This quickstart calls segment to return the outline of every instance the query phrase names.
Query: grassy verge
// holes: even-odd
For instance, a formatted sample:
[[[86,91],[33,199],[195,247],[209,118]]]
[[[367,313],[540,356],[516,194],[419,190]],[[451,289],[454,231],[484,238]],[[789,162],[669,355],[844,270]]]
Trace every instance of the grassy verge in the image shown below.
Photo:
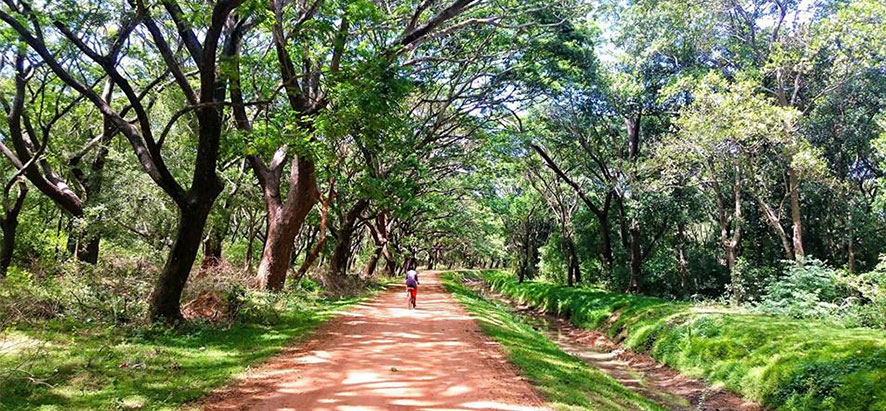
[[[653,298],[609,293],[587,288],[571,288],[548,283],[518,283],[512,275],[499,271],[488,271],[480,274],[492,288],[512,298],[569,318],[575,325],[604,332],[636,351],[645,352],[662,362],[692,376],[703,378],[714,384],[721,384],[769,407],[784,409],[886,410],[886,336],[882,331],[841,328],[815,321],[780,318],[715,307],[705,307]]]
[[[124,329],[112,327],[103,329],[83,324],[75,325],[52,321],[39,327],[6,329],[0,332],[0,410],[141,409],[174,409],[183,404],[197,399],[226,382],[252,364],[272,356],[340,311],[366,297],[354,297],[334,300],[318,298],[305,300],[303,294],[288,296],[293,300],[285,302],[288,309],[273,318],[260,321],[235,322],[227,325],[193,324],[174,330],[159,328]]]
[[[660,407],[622,386],[617,381],[564,352],[551,341],[525,323],[502,305],[482,298],[462,283],[460,275],[450,273],[443,276],[444,286],[478,321],[483,331],[501,344],[509,360],[519,368],[521,372],[542,394],[554,408],[568,410],[604,409],[609,410],[656,410]]]

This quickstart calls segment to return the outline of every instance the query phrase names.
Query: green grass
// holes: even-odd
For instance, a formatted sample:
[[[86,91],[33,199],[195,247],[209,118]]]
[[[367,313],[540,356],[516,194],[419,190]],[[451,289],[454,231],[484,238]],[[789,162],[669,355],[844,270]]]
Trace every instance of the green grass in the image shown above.
[[[647,297],[609,293],[589,288],[574,288],[539,282],[519,284],[508,272],[488,271],[479,274],[493,289],[521,302],[535,306],[568,318],[577,326],[602,331],[634,350],[647,353],[662,362],[686,374],[704,379],[714,384],[721,384],[769,407],[792,410],[886,410],[886,332],[868,329],[847,329],[816,321],[791,319],[761,315],[720,307],[701,306]]]
[[[214,388],[224,384],[248,366],[276,354],[285,346],[302,337],[339,311],[360,301],[360,297],[333,300],[325,299],[298,302],[292,305],[299,308],[283,312],[268,325],[238,322],[225,326],[192,324],[179,329],[156,328],[127,330],[111,327],[105,329],[52,322],[28,329],[8,329],[0,333],[0,410],[39,410],[174,409],[183,404],[200,398]],[[120,367],[125,363],[136,366]]]
[[[607,375],[562,351],[558,346],[510,312],[507,307],[483,298],[461,283],[461,275],[449,273],[443,276],[445,288],[476,318],[483,331],[500,343],[508,358],[550,403],[553,408],[568,410],[657,410],[662,408],[626,388]]]

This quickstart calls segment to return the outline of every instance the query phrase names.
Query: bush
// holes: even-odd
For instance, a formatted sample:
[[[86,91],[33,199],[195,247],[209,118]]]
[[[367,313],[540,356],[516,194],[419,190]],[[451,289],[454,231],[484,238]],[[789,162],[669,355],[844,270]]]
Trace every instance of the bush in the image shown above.
[[[777,270],[772,267],[762,266],[757,266],[744,258],[739,258],[736,264],[736,275],[738,280],[736,289],[731,289],[731,283],[729,293],[738,293],[738,301],[741,303],[757,303],[761,301],[766,294],[766,286],[777,278]]]
[[[799,318],[837,319],[847,308],[852,294],[850,286],[838,270],[829,267],[819,260],[807,259],[801,262],[790,261],[786,262],[785,275],[769,283],[765,288],[765,294],[758,307],[763,313]]]
[[[859,296],[852,308],[850,312],[855,325],[886,329],[886,256],[881,256],[881,259],[873,271],[862,274],[849,280],[854,290]]]

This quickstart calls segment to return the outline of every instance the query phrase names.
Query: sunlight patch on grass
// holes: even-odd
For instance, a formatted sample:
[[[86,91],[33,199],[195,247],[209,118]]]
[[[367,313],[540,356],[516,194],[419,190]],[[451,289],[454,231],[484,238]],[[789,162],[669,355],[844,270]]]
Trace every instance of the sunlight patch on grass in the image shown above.
[[[196,323],[174,330],[164,328],[148,329],[98,329],[50,322],[39,328],[7,330],[0,336],[0,341],[27,341],[28,350],[17,349],[14,354],[0,355],[0,370],[21,369],[7,375],[0,371],[0,410],[14,410],[175,409],[181,405],[200,398],[214,388],[223,384],[252,364],[278,353],[284,346],[305,335],[338,312],[362,300],[356,297],[336,300],[319,299],[299,305],[299,310],[283,313],[272,325],[238,322],[222,326]]]
[[[443,276],[444,285],[478,322],[484,332],[499,343],[509,359],[549,402],[550,407],[560,410],[585,410],[590,409],[623,410],[658,410],[663,408],[629,390],[607,375],[563,351],[555,344],[500,304],[484,299],[462,284],[460,275],[450,273]]]

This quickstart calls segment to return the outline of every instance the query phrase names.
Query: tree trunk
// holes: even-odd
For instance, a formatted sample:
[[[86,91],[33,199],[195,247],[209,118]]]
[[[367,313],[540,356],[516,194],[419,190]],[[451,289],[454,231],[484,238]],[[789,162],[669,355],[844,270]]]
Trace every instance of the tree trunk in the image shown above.
[[[802,228],[800,204],[799,193],[799,179],[797,175],[797,171],[793,169],[789,169],[788,174],[790,193],[791,212],[793,227],[793,249],[795,259],[802,260],[805,256],[802,237]]]
[[[18,218],[10,218],[7,216],[0,224],[2,228],[3,234],[2,248],[0,248],[0,278],[4,278],[6,276],[8,269],[11,264],[14,250],[16,233],[18,222]]]
[[[344,220],[339,228],[337,238],[336,246],[330,261],[329,273],[332,275],[345,275],[347,270],[348,260],[350,256],[351,243],[358,219],[360,215],[369,204],[367,200],[359,200],[349,211],[344,217]]]
[[[677,259],[680,276],[680,280],[681,292],[684,297],[688,294],[688,286],[687,282],[688,276],[688,265],[689,263],[686,254],[686,247],[685,228],[682,220],[677,223],[676,239],[677,245]]]
[[[216,266],[221,262],[222,252],[222,244],[224,237],[224,233],[220,230],[214,227],[203,240],[203,260],[201,266],[204,269]]]
[[[571,287],[581,282],[580,267],[578,256],[577,256],[575,244],[571,234],[567,232],[563,232],[561,235],[563,236],[563,246],[564,256],[566,257],[567,265],[567,284]]]
[[[568,240],[568,244],[570,253],[570,257],[572,262],[571,264],[573,271],[573,277],[576,284],[582,284],[581,268],[580,261],[577,252],[575,244],[574,239],[570,236]]]
[[[247,247],[245,252],[244,261],[244,269],[251,269],[252,258],[253,252],[253,247],[254,241],[256,234],[256,222],[254,216],[250,212],[249,222]]]
[[[847,229],[848,233],[847,238],[847,244],[848,260],[847,264],[849,273],[853,275],[856,271],[856,254],[854,237],[854,233],[853,218],[851,208],[848,213],[847,224]]]
[[[316,244],[308,248],[308,253],[298,270],[296,274],[296,281],[299,281],[308,271],[322,251],[325,246],[327,238],[328,211],[331,202],[335,195],[335,180],[330,180],[329,192],[323,200],[320,212],[320,223],[318,231],[318,236]]]
[[[391,254],[387,245],[383,246],[383,254],[386,260],[385,267],[385,273],[390,277],[396,276],[397,266],[397,262],[393,258]]]
[[[369,277],[373,275],[375,271],[382,252],[382,247],[376,247],[375,251],[371,255],[364,270],[363,277]]]
[[[601,253],[601,259],[607,270],[611,270],[614,264],[614,260],[611,239],[611,232],[608,219],[608,215],[602,215],[597,217],[602,241],[600,253]]]
[[[634,293],[639,293],[641,289],[642,263],[641,236],[639,224],[639,220],[636,218],[632,218],[629,229],[630,237],[630,269],[629,292]]]
[[[71,235],[68,239],[66,246],[66,251],[78,261],[90,264],[96,264],[97,262],[99,249],[99,238],[95,236],[77,235]]]
[[[245,160],[241,162],[234,186],[228,194],[221,205],[215,209],[216,215],[211,220],[212,223],[209,232],[204,239],[203,248],[204,255],[202,265],[203,269],[218,265],[222,259],[222,254],[223,242],[230,228],[233,212],[232,208],[235,199],[242,185],[243,176],[248,162]]]
[[[267,230],[267,236],[258,270],[259,287],[263,289],[274,291],[281,291],[284,285],[287,271],[290,265],[290,259],[294,243],[294,239],[298,232],[297,228],[293,233],[294,224],[290,223],[291,216],[280,207],[275,206],[268,209]]]
[[[100,245],[100,237],[93,235],[91,236],[87,236],[80,240],[85,240],[86,244],[85,245],[81,244],[76,248],[76,255],[78,260],[84,262],[91,264],[97,264]]]
[[[787,234],[782,226],[781,227],[780,219],[764,200],[758,197],[756,198],[763,214],[770,226],[775,232],[781,243],[787,259],[792,260],[794,259],[794,255],[790,241]]]
[[[181,321],[180,300],[202,239],[202,234],[211,206],[211,201],[206,204],[200,204],[181,210],[176,237],[163,270],[151,294],[150,301],[150,314],[152,320],[173,323]]]
[[[289,181],[289,189],[285,201],[280,196],[280,184],[286,153],[286,147],[282,147],[276,152],[270,165],[266,166],[258,156],[250,156],[250,161],[261,186],[267,211],[267,233],[261,259],[257,273],[258,282],[261,288],[273,291],[280,291],[284,287],[287,272],[290,266],[292,252],[295,240],[307,216],[319,197],[315,175],[315,166],[311,158],[304,156],[294,156],[291,162]]]
[[[0,278],[5,278],[9,267],[11,264],[14,251],[17,229],[19,222],[18,218],[24,201],[28,191],[27,185],[20,179],[16,184],[20,188],[14,203],[10,207],[8,199],[9,189],[12,189],[12,184],[8,184],[4,193],[3,203],[4,207],[4,216],[0,223],[3,233],[3,241],[0,247]]]

